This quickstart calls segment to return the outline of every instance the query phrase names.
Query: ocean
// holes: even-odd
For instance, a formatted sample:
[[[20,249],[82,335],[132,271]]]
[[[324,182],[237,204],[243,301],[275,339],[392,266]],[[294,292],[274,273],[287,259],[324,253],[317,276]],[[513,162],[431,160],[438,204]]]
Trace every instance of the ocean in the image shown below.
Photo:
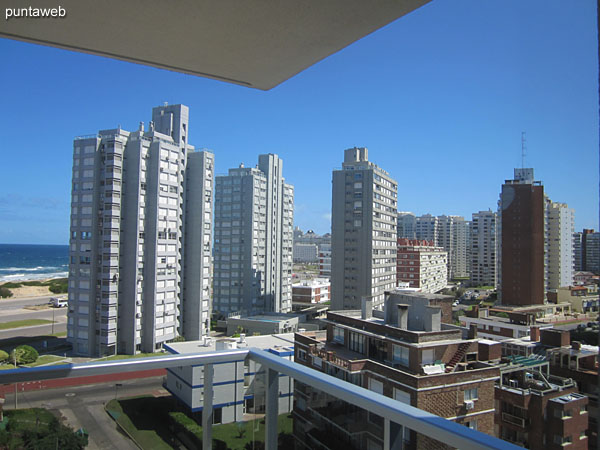
[[[68,277],[69,251],[69,245],[35,245],[13,244],[0,244],[0,282],[64,277]]]

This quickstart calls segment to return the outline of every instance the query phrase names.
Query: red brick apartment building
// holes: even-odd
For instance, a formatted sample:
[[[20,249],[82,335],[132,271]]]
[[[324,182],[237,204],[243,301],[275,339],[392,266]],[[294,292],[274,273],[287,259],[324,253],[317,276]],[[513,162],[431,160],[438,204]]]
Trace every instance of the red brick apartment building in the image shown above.
[[[573,379],[577,384],[580,393],[584,394],[589,398],[588,409],[588,419],[589,423],[587,435],[589,449],[597,449],[598,435],[598,399],[599,395],[598,378],[598,346],[583,345],[580,342],[574,341],[569,344],[568,340],[564,339],[560,346],[547,350],[551,373]],[[564,334],[568,337],[568,332]]]
[[[436,247],[433,241],[422,240],[403,238],[398,238],[397,267],[397,285],[401,282],[408,282],[410,288],[417,288],[426,293],[435,293],[446,287],[447,282],[448,264],[448,253],[441,247]]]
[[[495,433],[498,437],[533,450],[542,449],[556,450],[565,448],[581,450],[589,448],[586,433],[588,427],[587,396],[577,393],[577,385],[572,379],[551,375],[549,369],[549,362],[543,357],[532,357],[512,356],[502,360],[500,383],[496,386],[495,423]]]
[[[372,311],[369,301],[363,300],[363,311],[327,312],[327,331],[295,334],[295,361],[299,363],[382,394],[489,434],[494,432],[494,400],[495,384],[500,376],[500,369],[488,360],[500,360],[500,349],[497,343],[483,344],[477,339],[463,339],[462,330],[444,326],[451,321],[451,297],[432,294],[396,292],[386,293],[385,311]],[[329,396],[309,386],[295,382],[294,435],[305,448],[383,448],[383,419]],[[445,448],[444,444],[409,430],[403,430],[405,448]]]

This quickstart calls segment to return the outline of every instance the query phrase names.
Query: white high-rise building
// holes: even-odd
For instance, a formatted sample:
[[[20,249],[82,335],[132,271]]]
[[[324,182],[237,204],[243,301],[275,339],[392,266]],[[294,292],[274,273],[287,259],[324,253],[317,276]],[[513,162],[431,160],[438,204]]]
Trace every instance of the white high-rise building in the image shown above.
[[[492,286],[496,289],[498,282],[498,213],[490,211],[481,211],[477,213],[473,213],[470,232],[471,280],[471,284],[475,286]]]
[[[415,214],[411,212],[398,212],[397,234],[399,238],[416,239],[416,227],[417,222]]]
[[[416,218],[416,235],[417,239],[422,240],[433,241],[436,246],[443,247],[448,254],[448,280],[458,277],[468,277],[470,268],[469,251],[469,222],[464,220],[462,216],[434,216],[427,214]]]
[[[214,275],[214,288],[213,309],[224,315],[235,313],[250,315],[266,312],[290,312],[292,305],[291,279],[292,275],[294,190],[292,185],[285,183],[283,176],[283,161],[275,154],[259,155],[259,164],[254,168],[241,167],[228,170],[228,175],[216,177],[215,208]]]
[[[437,246],[441,246],[440,242],[439,233],[439,218],[430,214],[420,216],[416,217],[416,229],[415,233],[417,239],[422,240],[431,241]]]
[[[569,208],[567,204],[554,202],[546,197],[546,237],[545,241],[546,253],[546,260],[547,284],[546,289],[556,289],[573,285],[575,257],[574,252],[574,210]]]
[[[138,131],[130,132],[121,129],[103,130],[95,135],[75,138],[74,146],[70,251],[68,338],[77,354],[97,356],[121,353],[152,352],[160,348],[163,343],[181,335],[194,340],[208,333],[210,308],[209,301],[211,253],[212,193],[214,157],[211,152],[196,152],[187,142],[189,120],[188,108],[182,104],[153,108],[152,121],[147,132],[141,123]]]
[[[332,310],[360,309],[363,297],[371,298],[374,306],[383,305],[385,291],[395,289],[396,283],[397,234],[396,228],[397,214],[397,183],[387,172],[368,160],[368,150],[364,148],[345,149],[342,170],[333,170],[332,221],[332,257],[331,266]]]

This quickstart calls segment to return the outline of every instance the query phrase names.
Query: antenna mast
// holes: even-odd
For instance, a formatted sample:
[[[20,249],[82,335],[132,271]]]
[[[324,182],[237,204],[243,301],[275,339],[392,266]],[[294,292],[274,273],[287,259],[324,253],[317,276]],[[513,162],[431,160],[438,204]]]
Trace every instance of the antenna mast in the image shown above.
[[[522,168],[525,168],[525,162],[526,148],[526,144],[525,133],[526,132],[522,131],[521,136],[521,154],[522,164]]]

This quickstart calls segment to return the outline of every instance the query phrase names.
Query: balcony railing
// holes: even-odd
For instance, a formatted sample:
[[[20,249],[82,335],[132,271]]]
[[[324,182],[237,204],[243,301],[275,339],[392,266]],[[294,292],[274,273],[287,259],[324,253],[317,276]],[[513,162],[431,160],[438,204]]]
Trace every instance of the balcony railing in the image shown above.
[[[220,351],[208,353],[198,353],[102,362],[97,362],[5,370],[0,375],[0,384],[4,384],[60,378],[69,378],[178,367],[190,365],[204,365],[204,399],[202,419],[203,437],[203,448],[212,448],[213,396],[214,373],[213,364],[242,361],[247,358],[262,365],[266,370],[266,382],[265,449],[277,449],[278,432],[277,428],[279,375],[283,374],[383,418],[384,432],[384,449],[402,448],[402,431],[399,426],[405,427],[454,447],[465,449],[517,449],[521,448],[507,442],[471,429],[467,427],[352,384],[280,357],[266,351],[251,348]]]

